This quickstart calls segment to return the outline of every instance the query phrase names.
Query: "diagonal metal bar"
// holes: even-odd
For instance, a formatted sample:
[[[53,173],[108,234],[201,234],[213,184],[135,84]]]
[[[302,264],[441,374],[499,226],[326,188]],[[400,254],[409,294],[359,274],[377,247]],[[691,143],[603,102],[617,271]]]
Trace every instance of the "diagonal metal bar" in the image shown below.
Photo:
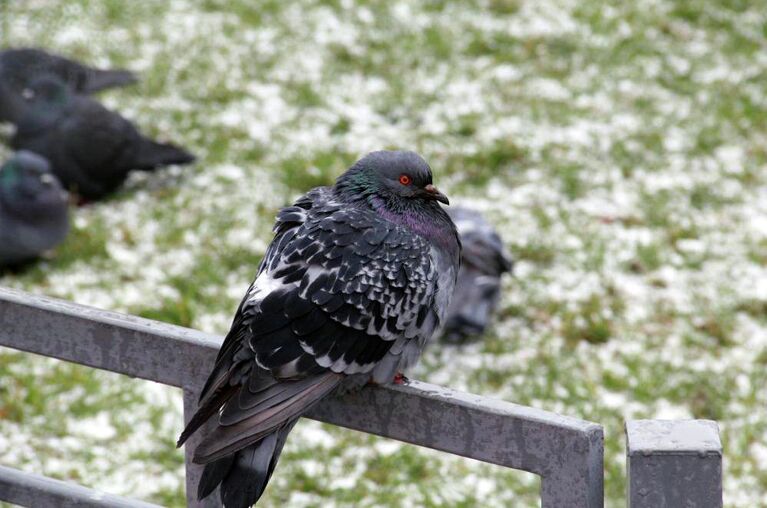
[[[603,505],[603,431],[600,425],[502,401],[464,393],[412,380],[407,386],[368,387],[355,394],[325,400],[306,416],[325,422],[499,465],[542,475],[541,495],[543,507],[597,507]],[[0,345],[184,388],[187,418],[198,387],[211,368],[220,342],[216,337],[189,329],[11,290],[0,288]]]
[[[93,308],[51,298],[33,295],[0,287],[0,345],[84,365],[179,387],[206,378],[220,343],[220,338],[190,329],[132,316]]]
[[[6,467],[0,465],[0,500],[24,506],[39,508],[160,508],[159,506],[137,500],[125,498],[89,489],[82,486]]]

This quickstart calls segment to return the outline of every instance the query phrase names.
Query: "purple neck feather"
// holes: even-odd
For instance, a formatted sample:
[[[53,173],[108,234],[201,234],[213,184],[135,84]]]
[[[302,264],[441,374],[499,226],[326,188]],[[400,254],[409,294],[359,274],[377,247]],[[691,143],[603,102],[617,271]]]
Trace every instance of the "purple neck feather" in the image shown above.
[[[454,238],[451,238],[454,234],[448,224],[442,224],[442,221],[436,220],[432,220],[424,214],[414,210],[406,210],[401,213],[395,213],[388,208],[382,198],[376,196],[369,199],[372,206],[380,216],[389,221],[407,228],[419,235],[435,243],[441,247],[450,250],[452,249],[455,242]]]

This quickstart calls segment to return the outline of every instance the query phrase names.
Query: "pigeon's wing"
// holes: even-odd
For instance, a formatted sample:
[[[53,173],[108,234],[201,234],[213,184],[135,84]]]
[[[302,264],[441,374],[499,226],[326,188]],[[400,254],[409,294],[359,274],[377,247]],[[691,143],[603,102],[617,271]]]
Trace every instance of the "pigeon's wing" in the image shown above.
[[[349,208],[333,200],[329,190],[316,190],[278,214],[276,235],[263,260],[256,278],[241,304],[201,398],[199,414],[182,435],[181,442],[201,423],[221,408],[218,427],[196,449],[196,460],[207,462],[221,458],[256,441],[301,413],[340,383],[343,374],[370,373],[384,356],[401,354],[406,344],[424,334],[429,335],[438,320],[432,305],[437,277],[430,245],[425,239],[368,211]]]
[[[83,97],[76,97],[73,102],[70,114],[63,119],[58,128],[62,141],[65,145],[67,155],[82,171],[85,178],[109,191],[118,186],[124,180],[127,173],[132,168],[125,162],[137,144],[140,137],[137,130],[129,121],[118,114],[108,110],[93,100]]]
[[[73,100],[71,113],[61,124],[60,129],[65,132],[69,150],[82,166],[88,168],[102,167],[119,158],[122,154],[138,137],[138,133],[134,126],[129,121],[118,114],[108,110],[95,101],[84,97],[77,97]]]
[[[382,219],[372,212],[332,205],[310,214],[302,227],[297,229],[285,248],[264,267],[260,276],[272,281],[281,281],[284,287],[270,293],[261,306],[265,318],[274,302],[278,308],[276,314],[268,318],[273,324],[278,319],[292,320],[291,330],[304,352],[320,365],[340,373],[351,374],[370,371],[396,340],[406,341],[418,335],[431,307],[436,275],[429,242],[405,229]],[[257,332],[254,328],[253,348],[260,348]]]

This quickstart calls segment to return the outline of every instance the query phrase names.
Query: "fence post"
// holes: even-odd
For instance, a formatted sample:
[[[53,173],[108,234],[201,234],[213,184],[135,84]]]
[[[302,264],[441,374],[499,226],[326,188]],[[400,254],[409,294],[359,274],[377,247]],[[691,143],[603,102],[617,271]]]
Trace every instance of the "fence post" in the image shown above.
[[[188,439],[184,446],[185,450],[185,473],[187,505],[190,508],[217,508],[221,506],[218,489],[203,500],[198,501],[196,495],[198,482],[203,470],[203,466],[193,463],[192,458],[197,445],[205,434],[209,431],[213,424],[210,421],[205,424],[194,434]],[[193,387],[195,388],[183,387],[183,394],[184,418],[185,423],[189,421],[197,409],[199,394],[201,387]]]
[[[676,507],[721,508],[723,504],[722,491],[722,447],[716,422],[709,420],[635,420],[626,422],[627,452],[627,495],[629,508],[671,508]]]
[[[558,454],[552,454],[550,465],[542,475],[541,482],[541,508],[573,507],[594,508],[602,508],[604,504],[603,482],[604,474],[604,439],[602,427],[595,426],[589,434],[577,443],[573,445],[580,453],[575,454],[565,453],[565,446],[561,447]]]

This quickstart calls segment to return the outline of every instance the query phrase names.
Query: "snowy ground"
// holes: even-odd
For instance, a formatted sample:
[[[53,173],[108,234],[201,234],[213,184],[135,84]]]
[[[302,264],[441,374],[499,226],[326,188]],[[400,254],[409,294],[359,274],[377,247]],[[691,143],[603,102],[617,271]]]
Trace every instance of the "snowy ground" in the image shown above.
[[[455,200],[481,208],[496,225],[518,263],[516,277],[507,281],[501,317],[485,341],[461,348],[432,347],[415,377],[602,423],[606,431],[606,506],[622,506],[625,478],[622,427],[625,418],[713,418],[720,423],[725,449],[725,505],[739,507],[767,506],[767,11],[761,2],[708,0],[627,2],[587,0],[315,2],[244,1],[0,1],[0,43],[8,45],[41,45],[103,65],[127,66],[142,73],[141,85],[101,96],[153,135],[187,144],[201,158],[195,166],[134,177],[125,190],[107,202],[75,211],[73,234],[51,259],[24,273],[0,276],[0,284],[223,334],[268,242],[274,211],[310,187],[331,182],[352,160],[374,148],[393,147],[417,149],[432,163],[439,186]],[[181,427],[180,393],[160,386],[4,350],[0,354],[0,462],[169,505],[183,504],[182,455],[172,445]],[[264,506],[536,506],[537,478],[308,421],[297,426],[264,499]]]

